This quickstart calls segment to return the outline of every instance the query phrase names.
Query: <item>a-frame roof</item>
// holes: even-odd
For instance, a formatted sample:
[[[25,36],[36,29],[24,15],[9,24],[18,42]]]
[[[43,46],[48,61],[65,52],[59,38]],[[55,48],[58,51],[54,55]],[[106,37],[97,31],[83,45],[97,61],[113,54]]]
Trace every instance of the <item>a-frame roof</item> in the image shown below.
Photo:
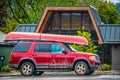
[[[36,32],[39,33],[43,33],[43,31],[46,27],[46,25],[51,17],[51,14],[54,12],[58,12],[56,11],[61,12],[75,12],[73,11],[77,12],[75,11],[81,12],[83,11],[88,12],[89,15],[92,22],[94,28],[98,37],[98,40],[99,44],[120,44],[120,24],[103,24],[97,11],[94,7],[88,6],[83,6],[79,7],[46,7],[42,16],[40,20],[36,29]]]
[[[46,28],[46,25],[48,21],[51,17],[52,12],[56,11],[55,12],[57,11],[62,12],[67,12],[65,11],[69,12],[70,10],[70,12],[79,11],[85,11],[89,13],[93,26],[97,34],[98,38],[98,40],[99,44],[103,44],[103,39],[102,41],[101,34],[99,32],[98,25],[97,27],[97,22],[100,23],[101,21],[98,15],[96,19],[93,14],[95,14],[98,12],[94,12],[96,11],[91,7],[87,6],[83,6],[81,7],[46,7],[40,21],[39,21],[36,31],[38,33],[42,33],[45,28]],[[92,12],[93,10],[93,13]]]

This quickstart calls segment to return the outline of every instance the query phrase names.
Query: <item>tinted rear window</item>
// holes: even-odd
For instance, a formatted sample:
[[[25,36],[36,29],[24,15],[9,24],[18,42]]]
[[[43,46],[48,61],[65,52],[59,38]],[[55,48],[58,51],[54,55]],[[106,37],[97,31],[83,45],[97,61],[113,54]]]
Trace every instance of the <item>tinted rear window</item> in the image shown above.
[[[13,52],[27,52],[30,46],[30,45],[31,44],[27,43],[22,44],[24,43],[20,43],[18,44],[13,48]]]

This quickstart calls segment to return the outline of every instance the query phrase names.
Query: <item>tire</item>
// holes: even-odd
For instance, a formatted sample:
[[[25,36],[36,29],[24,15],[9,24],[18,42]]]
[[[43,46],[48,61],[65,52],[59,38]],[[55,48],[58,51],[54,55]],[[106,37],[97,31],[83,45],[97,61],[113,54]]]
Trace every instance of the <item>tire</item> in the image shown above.
[[[33,64],[29,62],[26,62],[22,64],[20,68],[20,70],[21,74],[25,76],[29,76],[33,75],[35,69]]]
[[[36,76],[39,76],[43,74],[45,72],[43,71],[37,71],[33,74]]]
[[[81,62],[76,63],[74,69],[75,72],[78,76],[87,75],[88,71],[88,66],[85,62],[81,61]]]

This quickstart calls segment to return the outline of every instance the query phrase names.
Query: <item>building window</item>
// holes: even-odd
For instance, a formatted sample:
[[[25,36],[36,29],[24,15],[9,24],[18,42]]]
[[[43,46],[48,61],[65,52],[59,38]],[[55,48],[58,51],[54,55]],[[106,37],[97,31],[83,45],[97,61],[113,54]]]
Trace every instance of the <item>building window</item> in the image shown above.
[[[82,20],[81,13],[72,13],[72,25],[71,23],[72,27],[72,30],[80,30],[82,23],[81,18]]]
[[[52,18],[50,18],[48,25],[48,27],[42,32],[46,33],[59,34],[73,35],[77,35],[76,34],[78,30],[82,30],[82,26],[85,26],[85,29],[90,32],[92,30],[94,30],[93,27],[90,17],[88,13],[89,12],[52,12],[54,13]]]
[[[61,23],[61,30],[70,30],[70,26],[69,28],[70,24],[70,13],[62,13],[61,16],[61,20],[62,18]]]

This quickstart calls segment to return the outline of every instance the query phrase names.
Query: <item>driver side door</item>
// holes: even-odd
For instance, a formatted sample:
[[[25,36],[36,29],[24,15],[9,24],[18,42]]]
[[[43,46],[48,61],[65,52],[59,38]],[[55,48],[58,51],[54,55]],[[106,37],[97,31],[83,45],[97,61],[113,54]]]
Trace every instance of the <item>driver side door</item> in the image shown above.
[[[67,68],[71,65],[70,64],[71,57],[69,56],[70,55],[64,52],[68,52],[66,50],[62,45],[58,44],[52,44],[51,47],[51,51],[52,55],[51,53],[52,57],[52,62],[53,60],[52,65],[54,68]]]

